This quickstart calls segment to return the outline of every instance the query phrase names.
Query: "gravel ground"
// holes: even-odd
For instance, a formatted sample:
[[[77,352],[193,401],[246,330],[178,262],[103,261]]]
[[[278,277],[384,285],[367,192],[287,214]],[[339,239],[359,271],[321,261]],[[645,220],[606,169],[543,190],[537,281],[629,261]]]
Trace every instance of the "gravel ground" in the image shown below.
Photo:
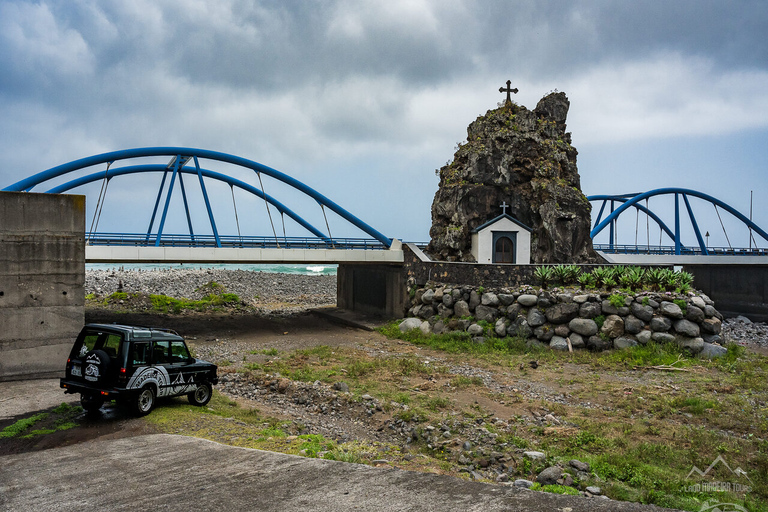
[[[85,290],[86,294],[93,294],[99,297],[105,297],[117,291],[122,291],[128,293],[161,294],[176,298],[182,298],[198,300],[210,293],[210,288],[204,285],[213,282],[223,285],[225,292],[237,294],[244,303],[257,306],[274,303],[299,305],[301,309],[332,305],[336,304],[336,275],[307,275],[274,273],[240,270],[210,269],[164,269],[162,270],[90,270],[86,271]]]
[[[760,347],[768,350],[768,324],[764,323],[754,323],[744,316],[738,316],[738,317],[726,319],[722,326],[723,339],[727,342],[734,342],[744,346]]]
[[[336,275],[309,275],[273,273],[238,270],[212,269],[191,269],[135,270],[87,270],[85,288],[87,294],[105,297],[117,291],[123,291],[129,293],[162,294],[177,298],[199,299],[211,292],[205,285],[213,281],[222,285],[227,292],[236,294],[246,303],[257,307],[268,305],[281,304],[280,308],[266,307],[265,312],[271,314],[297,313],[313,307],[336,305]],[[743,345],[768,349],[768,323],[752,323],[747,317],[728,318],[723,324],[723,336],[726,342],[734,342]]]

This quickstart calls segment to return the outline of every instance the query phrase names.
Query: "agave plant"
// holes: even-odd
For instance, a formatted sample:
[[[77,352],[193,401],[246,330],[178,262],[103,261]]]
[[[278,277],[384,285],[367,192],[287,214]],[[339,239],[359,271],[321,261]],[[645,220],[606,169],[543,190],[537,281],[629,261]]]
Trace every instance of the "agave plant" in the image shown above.
[[[577,265],[569,265],[566,267],[567,271],[567,280],[568,284],[572,284],[578,282],[578,278],[582,275],[582,269]]]
[[[560,282],[561,284],[566,285],[568,280],[568,267],[564,265],[556,265],[552,267],[549,267],[552,271],[554,279]]]
[[[547,289],[549,283],[555,276],[555,272],[553,267],[547,266],[541,266],[536,268],[533,275],[535,279],[539,281],[543,289]]]
[[[649,268],[645,273],[645,282],[651,287],[653,291],[659,291],[664,281],[664,269],[660,268]]]
[[[666,291],[674,291],[677,287],[677,277],[675,272],[671,269],[663,269],[662,274],[662,285]]]
[[[605,280],[608,276],[608,270],[603,267],[598,267],[593,269],[591,274],[594,280],[595,286],[598,288],[602,288]]]
[[[581,287],[585,289],[594,288],[595,286],[595,281],[594,276],[590,273],[583,273],[578,276],[577,280]]]
[[[608,276],[612,278],[615,283],[614,285],[620,283],[621,277],[626,271],[626,267],[623,265],[616,265],[608,268],[607,273],[608,271]]]
[[[693,283],[694,277],[691,273],[685,271],[681,271],[676,273],[677,283],[681,286],[685,285],[689,286]]]
[[[619,281],[622,286],[627,287],[634,291],[636,291],[642,286],[644,274],[644,270],[642,268],[635,266],[631,266],[626,268],[619,278]]]

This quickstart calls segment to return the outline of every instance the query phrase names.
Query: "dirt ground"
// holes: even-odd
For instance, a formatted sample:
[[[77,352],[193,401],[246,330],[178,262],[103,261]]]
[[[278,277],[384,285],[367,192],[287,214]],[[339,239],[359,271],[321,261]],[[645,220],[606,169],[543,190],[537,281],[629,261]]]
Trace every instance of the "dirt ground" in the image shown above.
[[[414,354],[431,361],[446,360],[446,354],[421,348],[399,340],[390,340],[377,332],[345,326],[311,313],[277,317],[221,313],[197,313],[181,315],[168,315],[137,313],[116,313],[112,311],[89,309],[86,316],[87,323],[117,323],[172,328],[186,338],[189,345],[203,357],[220,365],[219,374],[233,373],[245,363],[263,361],[266,357],[250,354],[255,351],[276,348],[283,352],[320,346],[343,347],[365,351],[372,355]],[[18,437],[0,440],[0,453],[19,453],[72,444],[100,437],[117,438],[154,432],[153,426],[114,405],[106,405],[99,416],[89,417],[83,413],[78,419],[80,427],[26,439]],[[0,383],[0,392],[4,398],[0,405],[0,430],[21,418],[40,412],[49,411],[62,403],[78,404],[79,396],[64,393],[55,378],[41,381],[14,382]],[[334,437],[334,432],[344,431],[364,440],[392,440],[380,427],[391,419],[391,414],[380,412],[374,421],[368,418],[364,410],[348,407],[318,427],[325,436]],[[299,407],[286,407],[285,402],[266,399],[256,401],[238,396],[232,396],[242,406],[258,408],[261,413],[275,418],[312,424],[310,413]],[[497,417],[505,417],[524,412],[510,403],[478,395],[470,391],[458,391],[453,396],[455,409],[477,405]],[[424,389],[439,388],[447,383],[442,381],[423,382],[423,377],[414,376],[409,384]],[[545,386],[545,382],[534,382],[535,387]],[[502,387],[511,383],[500,381],[496,385]],[[35,427],[46,428],[45,421]],[[168,400],[185,401],[183,397]],[[557,393],[557,389],[542,392]],[[225,363],[235,360],[231,366]]]

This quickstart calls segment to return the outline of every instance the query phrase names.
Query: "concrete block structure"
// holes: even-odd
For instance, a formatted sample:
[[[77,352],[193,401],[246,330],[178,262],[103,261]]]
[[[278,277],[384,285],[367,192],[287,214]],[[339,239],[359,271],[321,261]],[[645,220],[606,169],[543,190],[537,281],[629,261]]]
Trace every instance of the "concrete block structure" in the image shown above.
[[[0,380],[10,380],[62,376],[69,350],[84,322],[85,240],[85,197],[73,195],[0,192]]]

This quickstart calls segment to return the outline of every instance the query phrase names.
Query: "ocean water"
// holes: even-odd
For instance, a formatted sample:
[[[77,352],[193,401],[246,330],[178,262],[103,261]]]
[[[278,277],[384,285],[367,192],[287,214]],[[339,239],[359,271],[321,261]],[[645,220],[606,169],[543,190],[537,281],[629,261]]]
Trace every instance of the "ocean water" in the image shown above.
[[[151,263],[149,264],[86,264],[86,270],[116,270],[120,269],[131,270],[139,269],[144,270],[189,269],[205,269],[210,268],[217,269],[258,271],[272,273],[297,274],[304,275],[336,275],[337,271],[337,265],[333,264],[169,264]]]

